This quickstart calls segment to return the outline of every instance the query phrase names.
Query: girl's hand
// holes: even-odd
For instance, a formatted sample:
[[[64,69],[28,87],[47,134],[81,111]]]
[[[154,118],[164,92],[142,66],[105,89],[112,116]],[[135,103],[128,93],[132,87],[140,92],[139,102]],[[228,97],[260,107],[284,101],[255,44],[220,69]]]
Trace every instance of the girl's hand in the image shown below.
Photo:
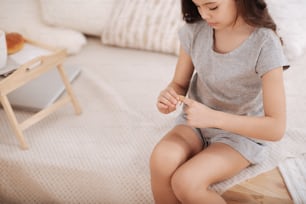
[[[185,103],[184,111],[187,120],[187,124],[193,127],[199,128],[203,128],[214,127],[214,123],[216,115],[214,110],[210,108],[205,105],[193,100],[186,97],[183,100],[184,105]]]
[[[158,110],[162,113],[167,114],[176,110],[176,107],[179,102],[179,96],[172,87],[167,87],[166,89],[162,91],[158,97],[157,106]]]

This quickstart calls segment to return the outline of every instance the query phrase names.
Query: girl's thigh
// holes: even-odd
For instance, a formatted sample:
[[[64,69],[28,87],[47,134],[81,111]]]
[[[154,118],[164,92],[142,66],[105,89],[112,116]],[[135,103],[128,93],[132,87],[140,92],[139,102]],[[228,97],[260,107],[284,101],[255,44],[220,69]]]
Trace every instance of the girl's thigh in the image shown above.
[[[213,143],[190,159],[179,168],[176,172],[176,174],[193,175],[191,183],[196,186],[200,185],[203,186],[208,186],[215,183],[222,181],[231,177],[235,175],[250,165],[249,161],[244,158],[240,153],[228,145],[223,143],[217,143]]]
[[[164,143],[166,145],[173,145],[171,146],[176,147],[179,149],[184,150],[190,154],[190,156],[194,155],[198,153],[202,150],[203,144],[202,140],[199,138],[198,134],[195,129],[190,127],[191,126],[183,125],[177,125],[165,135],[165,136],[160,142],[160,143]]]
[[[178,125],[168,132],[155,147],[152,154],[151,162],[156,162],[160,163],[161,162],[165,164],[165,160],[168,161],[167,165],[175,165],[176,167],[180,165],[193,156],[201,151],[203,146],[202,142],[193,128],[185,125]]]

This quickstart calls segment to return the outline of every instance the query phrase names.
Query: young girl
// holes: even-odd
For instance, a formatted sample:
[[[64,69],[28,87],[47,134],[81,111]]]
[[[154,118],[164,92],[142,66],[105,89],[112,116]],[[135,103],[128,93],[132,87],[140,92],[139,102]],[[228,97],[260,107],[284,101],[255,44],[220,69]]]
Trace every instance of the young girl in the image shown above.
[[[225,203],[224,199],[218,194],[210,189],[210,185],[228,179],[249,166],[261,162],[265,159],[267,144],[263,141],[276,141],[281,139],[284,135],[286,123],[286,109],[283,79],[283,68],[289,68],[282,50],[281,42],[275,32],[277,27],[268,13],[266,3],[262,0],[182,0],[182,7],[183,17],[186,23],[179,32],[181,48],[173,80],[159,95],[157,105],[159,111],[166,114],[173,112],[180,102],[184,103],[183,111],[177,119],[175,127],[166,134],[153,150],[150,161],[151,183],[154,199],[157,204],[187,203],[194,204],[207,203],[212,204]],[[182,97],[188,93],[188,97]]]

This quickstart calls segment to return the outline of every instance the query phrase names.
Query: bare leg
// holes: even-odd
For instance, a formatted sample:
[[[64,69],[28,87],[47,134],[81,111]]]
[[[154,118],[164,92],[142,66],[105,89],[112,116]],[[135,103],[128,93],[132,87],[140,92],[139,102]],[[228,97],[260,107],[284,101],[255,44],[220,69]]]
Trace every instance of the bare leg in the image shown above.
[[[179,202],[173,192],[171,185],[171,178],[177,168],[185,162],[190,158],[202,150],[202,143],[194,131],[188,126],[181,125],[174,128],[157,144],[152,153],[150,161],[151,179],[151,185],[154,198],[156,204],[175,204]]]
[[[172,188],[177,198],[184,204],[206,204],[204,203],[213,204],[224,204],[226,203],[220,195],[209,189],[210,185],[224,180],[233,176],[245,168],[250,164],[241,154],[226,144],[220,143],[216,143],[210,145],[210,146],[195,156],[179,167],[176,171],[172,178]]]

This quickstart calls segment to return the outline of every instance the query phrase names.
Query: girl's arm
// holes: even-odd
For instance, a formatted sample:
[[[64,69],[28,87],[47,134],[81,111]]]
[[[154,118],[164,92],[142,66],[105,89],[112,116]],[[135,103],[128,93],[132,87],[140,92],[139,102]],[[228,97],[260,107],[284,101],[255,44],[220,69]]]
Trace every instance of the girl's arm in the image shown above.
[[[186,111],[189,125],[197,127],[211,127],[218,128],[238,134],[253,138],[272,141],[280,140],[283,136],[286,128],[286,109],[285,94],[283,78],[283,69],[281,66],[280,68],[274,69],[265,74],[262,78],[263,90],[263,94],[264,116],[260,117],[248,116],[241,116],[213,110],[201,104],[189,99],[184,99],[184,103],[188,105]]]
[[[172,80],[168,86],[162,91],[161,92],[158,98],[157,106],[161,113],[169,113],[175,110],[176,106],[179,101],[179,95],[185,95],[187,92],[189,85],[194,69],[194,67],[191,58],[185,51],[183,48],[180,48],[180,51],[174,75]]]
[[[176,92],[177,94],[182,95],[186,95],[189,85],[194,69],[194,67],[190,56],[185,52],[183,48],[181,48],[176,67],[173,79],[172,80],[168,86],[168,87],[172,87]]]

